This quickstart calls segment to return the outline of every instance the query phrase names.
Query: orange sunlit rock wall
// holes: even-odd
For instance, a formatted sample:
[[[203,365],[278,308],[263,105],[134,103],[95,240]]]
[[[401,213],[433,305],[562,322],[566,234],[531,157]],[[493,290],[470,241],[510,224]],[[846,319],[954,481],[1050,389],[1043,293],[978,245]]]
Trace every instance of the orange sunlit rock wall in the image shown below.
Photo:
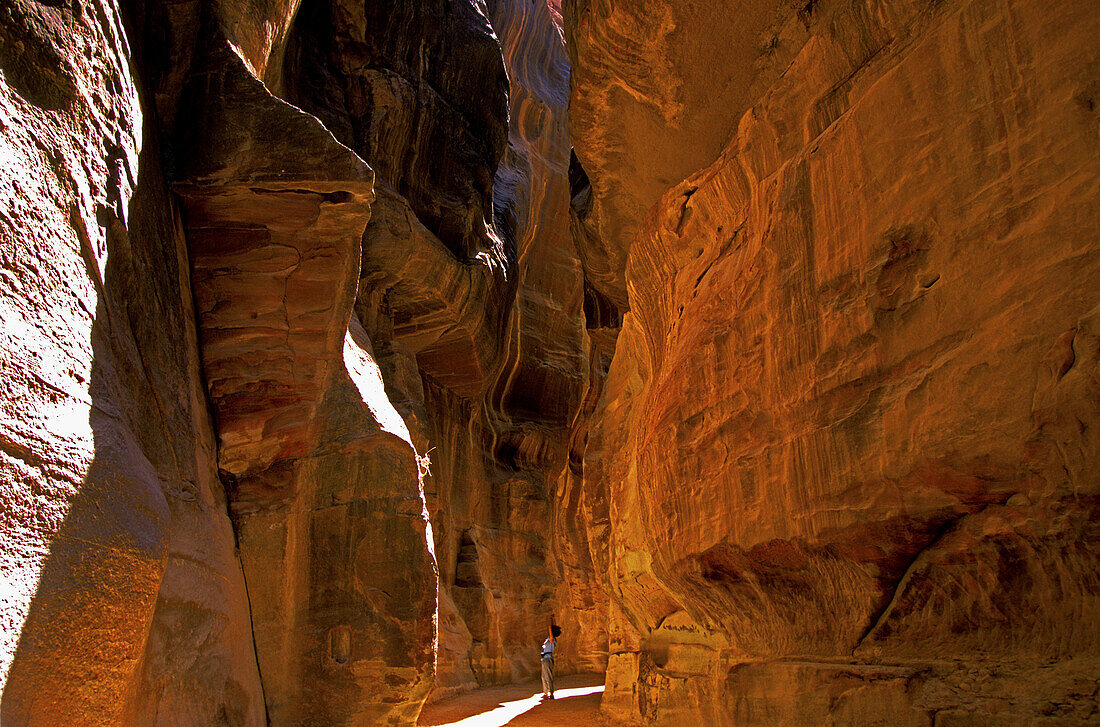
[[[1097,497],[1100,493],[1100,112],[1100,16],[1087,2],[880,2],[746,3],[737,10],[657,0],[621,3],[577,0],[564,8],[573,69],[570,121],[577,160],[573,227],[589,284],[608,309],[625,313],[601,394],[585,416],[586,442],[570,460],[587,508],[610,601],[610,656],[603,710],[614,718],[661,725],[980,724],[1082,724],[1095,717],[1100,630]]]
[[[1100,13],[1086,0],[750,0],[728,6],[669,0],[393,0],[149,0],[7,1],[0,13],[0,543],[0,724],[44,726],[413,724],[426,700],[534,676],[549,614],[564,626],[557,669],[607,672],[603,711],[615,723],[655,725],[1075,725],[1096,723],[1100,645],[1100,57]]]
[[[130,34],[115,2],[39,3],[16,0],[0,8],[0,282],[2,330],[0,411],[0,721],[5,725],[122,725],[179,724],[265,725],[264,699],[252,641],[247,592],[218,470],[216,428],[207,403],[187,242],[179,208],[169,187],[152,99],[140,72],[148,47]]]

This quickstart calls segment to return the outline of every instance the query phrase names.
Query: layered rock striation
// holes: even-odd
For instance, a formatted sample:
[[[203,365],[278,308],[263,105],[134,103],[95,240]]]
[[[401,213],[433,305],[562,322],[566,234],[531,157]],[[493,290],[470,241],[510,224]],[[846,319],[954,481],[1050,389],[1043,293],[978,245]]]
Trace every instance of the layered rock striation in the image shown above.
[[[373,196],[373,170],[316,119],[274,95],[253,71],[287,82],[286,71],[275,72],[276,56],[242,56],[251,35],[246,20],[229,14],[218,25],[227,35],[199,47],[184,92],[176,189],[184,204],[206,380],[219,432],[219,469],[228,494],[251,603],[253,632],[269,718],[280,724],[334,724],[410,722],[430,687],[434,666],[435,571],[415,449],[405,426],[386,398],[368,336],[349,319],[357,285],[362,240]]]
[[[0,10],[0,139],[5,171],[0,187],[0,306],[4,329],[0,481],[0,557],[3,563],[0,722],[15,725],[224,724],[263,725],[264,701],[253,648],[246,590],[218,470],[214,425],[207,407],[186,240],[179,210],[167,183],[150,94],[137,71],[145,48],[132,37],[114,3],[49,4],[17,1]]]
[[[18,338],[5,348],[4,510],[5,614],[3,721],[15,724],[410,724],[434,686],[438,695],[533,674],[545,619],[557,608],[553,494],[584,380],[581,267],[568,233],[567,67],[561,33],[546,5],[514,3],[231,2],[44,4],[19,1],[6,10],[0,45],[6,154],[16,173],[5,188],[5,328]],[[590,662],[599,638],[563,649],[563,669]]]
[[[305,8],[288,45],[288,59],[295,67],[290,93],[376,169],[378,177],[372,220],[366,230],[355,315],[375,343],[389,396],[404,418],[421,453],[440,581],[437,697],[481,685],[527,678],[538,670],[538,645],[557,596],[558,573],[552,549],[554,476],[563,468],[570,416],[579,403],[586,365],[582,343],[582,290],[580,266],[568,232],[567,64],[561,34],[543,3],[393,4],[383,9],[335,1]],[[584,666],[580,641],[563,650],[562,669]]]
[[[0,721],[5,725],[412,725],[426,699],[534,676],[550,613],[564,626],[558,671],[607,671],[603,710],[614,722],[653,725],[1084,725],[1097,721],[1100,453],[1100,115],[1100,16],[1083,2],[752,1],[730,8],[661,0],[506,0],[75,2],[9,0],[0,21],[0,310],[6,341],[0,353]]]
[[[578,496],[592,513],[593,559],[610,584],[610,655],[604,710],[617,719],[652,724],[1081,724],[1095,719],[1097,539],[1097,320],[1100,284],[1096,115],[1097,15],[1080,3],[751,3],[733,27],[693,4],[572,2],[564,10],[574,67],[570,120],[578,163],[574,226],[589,280],[624,316],[602,392],[586,418],[587,444],[570,462],[582,478]]]

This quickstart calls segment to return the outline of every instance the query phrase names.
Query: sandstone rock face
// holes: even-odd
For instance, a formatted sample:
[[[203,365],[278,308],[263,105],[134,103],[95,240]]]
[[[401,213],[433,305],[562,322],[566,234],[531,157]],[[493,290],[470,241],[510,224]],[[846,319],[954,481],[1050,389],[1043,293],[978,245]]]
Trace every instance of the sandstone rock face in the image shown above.
[[[288,43],[287,97],[322,120],[327,128],[373,166],[379,177],[407,201],[421,222],[456,257],[464,262],[482,254],[500,260],[502,253],[492,235],[492,178],[507,141],[508,78],[497,41],[481,3],[468,0],[456,3],[430,2],[365,3],[348,0],[328,0],[303,6]]]
[[[739,4],[735,11],[719,5],[656,2],[616,3],[606,0],[577,0],[565,4],[570,18],[567,28],[575,92],[570,107],[570,125],[577,157],[591,178],[591,198],[583,214],[583,242],[579,247],[591,285],[624,311],[628,306],[625,272],[631,242],[648,210],[669,187],[714,160],[736,126],[739,113],[749,104],[756,79],[753,72],[763,31],[777,19],[776,3],[756,0]]]
[[[603,709],[614,718],[650,724],[1081,724],[1095,722],[1100,625],[1097,497],[1100,279],[1097,86],[1099,16],[1083,3],[825,2],[751,4],[731,29],[696,4],[574,2],[564,8],[575,61],[571,109],[577,160],[574,224],[588,279],[625,317],[601,394],[583,420],[588,442],[571,459],[577,500],[589,511],[591,560],[609,581],[610,658]],[[624,39],[652,37],[677,52],[634,46]]]
[[[5,725],[412,725],[426,699],[534,675],[549,613],[564,626],[558,669],[607,671],[604,711],[617,722],[659,725],[1071,725],[1096,723],[1100,661],[1100,223],[1100,17],[1086,2],[859,0],[739,3],[736,8],[653,0],[540,2],[516,0],[41,2],[10,0],[0,17],[0,310],[6,341],[0,352],[0,721]]]
[[[195,54],[176,125],[181,128],[176,191],[184,200],[205,374],[219,436],[219,470],[229,496],[251,607],[253,633],[269,718],[273,724],[316,725],[406,723],[413,721],[431,685],[434,668],[436,576],[416,455],[408,431],[385,395],[368,336],[351,316],[360,265],[361,242],[373,198],[373,171],[315,118],[275,96],[258,76],[292,83],[288,70],[277,70],[279,41],[258,48],[250,41],[265,36],[257,27],[289,27],[294,5],[275,6],[266,14],[222,14]]]
[[[367,335],[350,317],[360,268],[361,240],[373,197],[373,171],[314,118],[280,99],[284,39],[298,7],[290,1],[255,7],[224,2],[201,14],[197,4],[143,4],[124,13],[112,3],[73,9],[22,2],[5,9],[2,49],[3,149],[14,172],[3,192],[5,330],[19,339],[5,345],[3,545],[5,572],[2,722],[6,724],[410,724],[433,683],[437,583],[417,460],[407,429],[387,399]]]
[[[554,478],[564,465],[571,414],[580,401],[586,363],[582,346],[581,269],[568,232],[567,66],[562,38],[547,7],[540,3],[398,3],[376,8],[352,2],[331,2],[305,7],[288,44],[288,89],[293,100],[317,116],[377,171],[376,200],[364,237],[356,316],[374,341],[389,396],[405,419],[425,465],[425,485],[439,567],[439,638],[436,695],[534,675],[548,615],[554,611],[560,576],[552,550]],[[577,640],[564,642],[562,669],[583,668],[602,647]]]
[[[114,3],[49,4],[18,1],[0,10],[0,139],[5,171],[0,186],[1,304],[4,334],[0,473],[0,558],[3,564],[0,722],[15,725],[264,725],[265,711],[252,643],[245,589],[215,458],[215,439],[203,389],[186,245],[178,211],[166,183],[147,95],[133,69],[140,67],[141,45],[128,38],[120,11]]]
[[[4,593],[3,722],[16,724],[331,725],[412,723],[426,696],[532,675],[548,613],[580,631],[578,618],[557,606],[565,566],[553,556],[554,543],[584,539],[581,520],[557,517],[551,502],[585,379],[581,268],[568,231],[567,65],[561,32],[548,6],[515,2],[406,3],[160,2],[65,7],[21,1],[2,11],[3,144],[16,174],[4,189],[5,327],[17,336],[6,355],[3,558],[12,585]],[[602,665],[603,625],[564,643],[560,669]],[[568,578],[571,588],[591,587],[591,569]]]

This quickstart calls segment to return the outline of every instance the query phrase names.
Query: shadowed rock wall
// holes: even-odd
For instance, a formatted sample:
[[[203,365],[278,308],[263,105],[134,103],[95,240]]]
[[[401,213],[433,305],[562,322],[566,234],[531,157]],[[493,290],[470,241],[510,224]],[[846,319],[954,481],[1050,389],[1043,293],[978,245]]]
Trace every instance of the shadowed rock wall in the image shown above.
[[[1100,258],[1097,92],[1099,16],[1084,3],[880,2],[747,3],[744,18],[693,3],[576,1],[564,8],[574,70],[570,117],[576,150],[574,227],[592,285],[625,315],[602,392],[584,421],[588,445],[569,461],[582,478],[577,496],[592,513],[594,558],[610,584],[610,653],[604,709],[615,718],[651,724],[1084,724],[1096,719],[1098,536],[1098,333]]]
[[[3,722],[15,724],[373,724],[413,722],[434,677],[437,581],[417,458],[407,429],[387,399],[368,336],[351,316],[359,274],[362,236],[373,196],[373,171],[315,119],[281,99],[284,42],[298,3],[195,3],[74,6],[28,3],[7,7],[3,35],[4,147],[16,172],[4,196],[8,330],[26,343],[4,347],[10,382],[26,381],[6,394],[4,556],[13,586],[5,589]]]
[[[437,697],[479,685],[528,678],[538,669],[538,649],[550,613],[554,611],[560,567],[552,552],[554,478],[564,465],[569,420],[579,402],[586,364],[581,342],[582,308],[580,266],[568,232],[567,64],[561,35],[544,3],[402,3],[376,7],[333,1],[305,8],[288,46],[292,98],[319,117],[378,171],[373,219],[366,229],[356,314],[375,343],[390,398],[402,414],[422,455],[440,579]],[[564,641],[562,669],[599,665],[599,630],[593,638]]]
[[[532,675],[547,617],[555,608],[560,569],[550,551],[557,519],[551,499],[585,376],[580,265],[568,233],[567,67],[561,35],[545,5],[517,3],[212,2],[66,3],[19,1],[1,11],[3,146],[13,172],[3,193],[6,366],[2,549],[5,566],[3,722],[15,724],[409,724],[427,696]],[[600,662],[602,629],[563,648],[562,669]]]
[[[273,96],[225,46],[193,77],[188,114],[198,114],[203,132],[186,144],[188,160],[175,187],[185,202],[206,377],[219,428],[219,467],[228,492],[251,602],[257,654],[271,721],[286,724],[338,724],[413,720],[431,683],[434,660],[435,576],[415,453],[405,427],[384,394],[367,335],[348,323],[356,286],[362,232],[369,218],[373,177],[370,168],[311,117]]]

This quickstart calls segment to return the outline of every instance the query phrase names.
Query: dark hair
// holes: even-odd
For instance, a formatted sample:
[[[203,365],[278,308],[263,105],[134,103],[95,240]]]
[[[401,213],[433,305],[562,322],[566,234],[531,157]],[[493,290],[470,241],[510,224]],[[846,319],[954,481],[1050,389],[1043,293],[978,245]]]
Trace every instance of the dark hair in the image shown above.
[[[555,639],[560,636],[563,630],[556,624],[551,626],[551,632]]]

